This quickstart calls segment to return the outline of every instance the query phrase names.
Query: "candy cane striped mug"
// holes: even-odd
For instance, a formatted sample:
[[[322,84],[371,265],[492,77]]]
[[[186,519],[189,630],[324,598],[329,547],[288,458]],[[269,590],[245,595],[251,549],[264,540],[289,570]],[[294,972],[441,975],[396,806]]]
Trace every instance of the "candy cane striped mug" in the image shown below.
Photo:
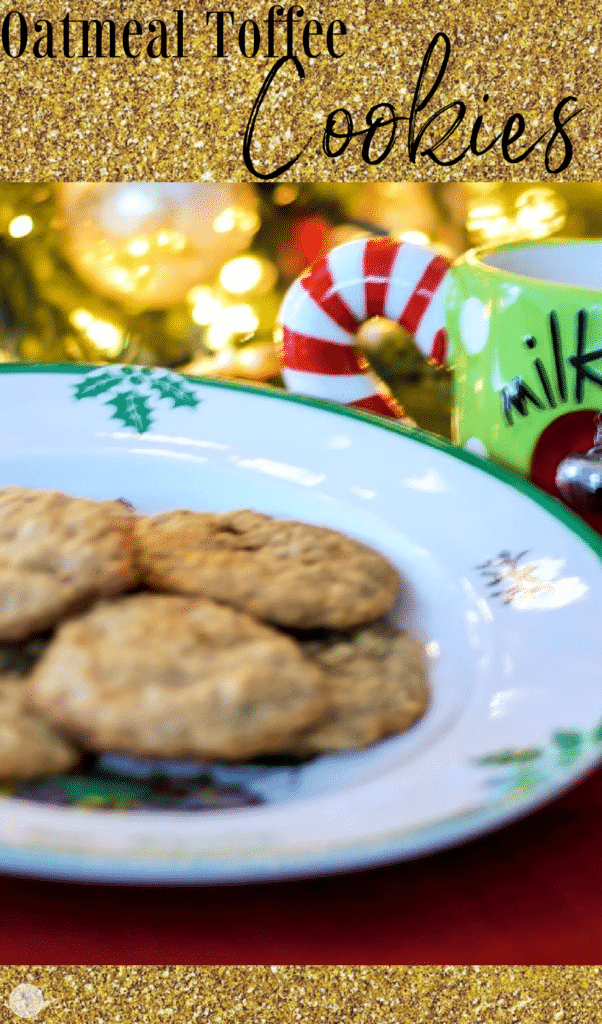
[[[334,249],[291,284],[279,313],[283,375],[290,390],[398,418],[405,415],[383,384],[372,374],[354,336],[368,318],[378,315],[397,321],[410,331],[419,349],[435,363],[452,366],[454,390],[453,441],[529,477],[554,494],[556,469],[565,456],[592,448],[596,434],[596,415],[602,408],[602,240],[558,240],[522,243],[467,253],[453,264],[428,248],[386,238],[361,238]]]

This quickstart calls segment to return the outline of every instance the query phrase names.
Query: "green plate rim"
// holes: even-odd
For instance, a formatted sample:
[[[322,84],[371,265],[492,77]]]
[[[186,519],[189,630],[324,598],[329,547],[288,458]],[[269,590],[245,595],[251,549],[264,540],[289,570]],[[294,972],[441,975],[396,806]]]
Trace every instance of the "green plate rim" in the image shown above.
[[[351,418],[403,436],[445,453],[505,483],[534,501],[579,537],[602,559],[602,538],[582,519],[540,488],[505,467],[484,459],[436,435],[417,427],[408,427],[395,420],[325,400],[291,393],[271,386],[260,386],[227,380],[219,380],[179,373],[188,381],[205,386],[248,393],[290,402]],[[99,369],[104,365],[133,365],[137,364],[9,363],[0,365],[0,373],[41,373],[76,374]],[[180,373],[163,367],[144,367],[149,369]]]

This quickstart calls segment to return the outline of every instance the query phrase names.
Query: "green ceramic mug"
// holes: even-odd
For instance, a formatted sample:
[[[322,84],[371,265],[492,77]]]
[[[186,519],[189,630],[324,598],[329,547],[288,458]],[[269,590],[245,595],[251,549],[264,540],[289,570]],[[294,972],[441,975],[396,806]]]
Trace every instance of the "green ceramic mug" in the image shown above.
[[[377,314],[403,323],[427,358],[452,366],[454,391],[453,434],[454,442],[510,468],[560,497],[555,478],[568,468],[567,457],[585,458],[585,467],[574,462],[566,480],[575,482],[573,501],[590,468],[590,512],[602,498],[602,475],[596,485],[597,465],[602,470],[601,458],[587,451],[596,445],[597,415],[602,409],[602,240],[553,240],[515,244],[467,253],[453,264],[427,248],[393,240],[362,238],[332,250],[291,286],[281,309],[283,372],[287,385],[293,390],[389,415],[400,415],[400,409],[373,376],[353,337],[361,323]]]

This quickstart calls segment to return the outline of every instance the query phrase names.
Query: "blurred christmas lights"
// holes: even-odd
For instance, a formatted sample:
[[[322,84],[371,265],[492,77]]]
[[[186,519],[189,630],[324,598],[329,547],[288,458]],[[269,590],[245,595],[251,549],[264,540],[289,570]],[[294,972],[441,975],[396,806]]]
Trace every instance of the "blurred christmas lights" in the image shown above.
[[[602,236],[602,185],[527,185],[499,183],[448,183],[437,185],[407,182],[254,185],[212,183],[63,183],[58,186],[0,183],[0,360],[113,362],[126,361],[170,365],[194,374],[228,376],[256,381],[278,381],[279,363],[272,331],[280,301],[290,280],[331,247],[368,233],[385,234],[432,246],[452,257],[471,245],[489,245],[560,234]],[[373,320],[360,329],[359,339],[368,357],[387,379],[423,387],[422,401],[427,402],[438,378],[421,360],[403,329],[389,321]]]

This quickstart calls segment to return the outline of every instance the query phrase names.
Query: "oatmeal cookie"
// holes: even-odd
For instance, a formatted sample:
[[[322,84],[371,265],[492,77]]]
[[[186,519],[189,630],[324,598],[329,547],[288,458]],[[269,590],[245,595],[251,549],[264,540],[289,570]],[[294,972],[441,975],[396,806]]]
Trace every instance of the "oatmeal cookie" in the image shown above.
[[[0,644],[0,778],[27,778],[66,771],[79,761],[79,752],[37,714],[28,708],[26,698],[27,688],[26,675],[42,652],[45,642],[37,639],[25,644]]]
[[[133,586],[139,577],[133,542],[134,515],[118,501],[96,501],[70,497],[58,492],[34,490],[22,487],[6,487],[0,490],[0,642],[21,640],[53,625],[65,614],[93,597],[117,594]]]
[[[242,613],[206,600],[181,596],[141,593],[97,604],[92,610],[62,624],[32,675],[30,694],[32,703],[49,719],[92,750],[111,750],[143,755],[237,760],[280,749],[292,735],[319,719],[325,707],[323,671],[304,658],[297,642]]]
[[[424,713],[429,701],[425,655],[423,648],[410,634],[384,622],[379,622],[355,631],[328,633],[300,643],[305,654],[326,672],[328,705],[324,716],[318,723],[298,737],[291,750],[302,755],[361,748],[387,736],[407,729]]]
[[[400,583],[396,570],[383,556],[366,546],[333,530],[272,517],[249,510],[215,514],[179,510],[137,520],[136,532],[145,582],[153,589],[200,595],[225,602],[258,617],[287,627],[310,628],[319,626],[343,628],[370,621],[385,613],[394,603]]]

